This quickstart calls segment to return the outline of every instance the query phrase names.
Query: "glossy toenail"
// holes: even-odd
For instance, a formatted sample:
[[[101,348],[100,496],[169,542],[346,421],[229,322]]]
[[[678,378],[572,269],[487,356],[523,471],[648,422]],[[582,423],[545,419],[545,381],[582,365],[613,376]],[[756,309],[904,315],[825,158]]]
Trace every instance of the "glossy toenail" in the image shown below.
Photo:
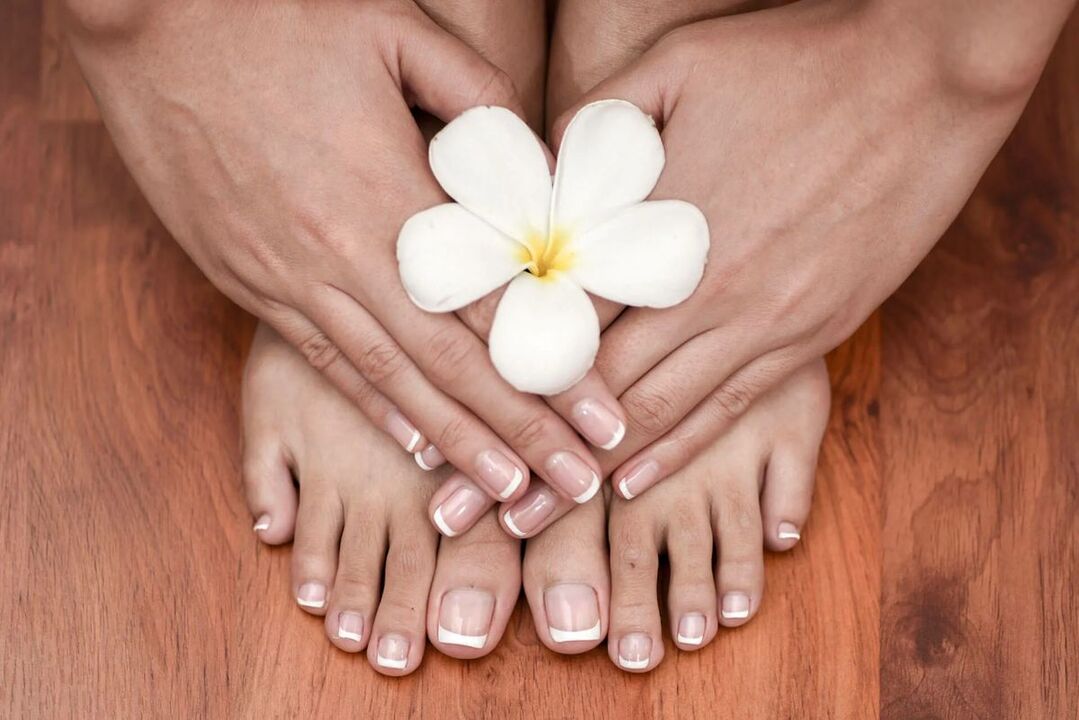
[[[503,520],[510,531],[519,538],[523,538],[535,531],[542,525],[555,509],[556,501],[554,497],[548,489],[542,487],[531,492],[519,501],[503,515]]]
[[[792,523],[784,521],[784,522],[779,523],[777,530],[777,538],[781,540],[800,540],[800,533],[797,526]]]
[[[658,481],[660,477],[660,466],[655,460],[649,460],[636,467],[624,476],[618,483],[619,491],[626,500],[632,499],[646,490]]]
[[[354,612],[345,611],[340,613],[338,617],[338,624],[337,637],[340,639],[350,640],[356,642],[361,642],[364,624],[362,616]]]
[[[496,495],[503,500],[509,499],[520,486],[524,478],[524,472],[500,452],[493,450],[486,450],[479,453],[476,458],[476,472],[479,479]]]
[[[410,642],[398,634],[389,634],[381,637],[378,644],[376,655],[376,662],[379,666],[392,669],[404,669],[407,665]]]
[[[263,514],[258,518],[253,527],[254,532],[260,532],[269,529],[272,520],[268,514]]]
[[[548,457],[545,463],[545,468],[550,480],[569,497],[579,504],[585,503],[593,497],[599,489],[600,481],[596,472],[582,460],[573,453],[565,451],[559,451]]]
[[[677,642],[686,645],[696,646],[702,644],[704,638],[706,627],[706,620],[703,614],[697,613],[689,613],[682,616],[679,623],[677,631]]]
[[[625,426],[613,412],[596,400],[589,398],[582,400],[575,404],[571,412],[571,416],[578,430],[593,444],[605,450],[613,450],[625,436]]]
[[[647,668],[650,662],[650,657],[652,646],[652,639],[644,633],[630,633],[620,638],[618,649],[618,661],[621,668],[632,670],[639,670]]]
[[[750,607],[750,601],[747,594],[739,592],[731,592],[723,595],[721,613],[724,618],[729,619],[742,619],[749,617]]]
[[[448,537],[453,537],[472,525],[485,510],[490,502],[487,497],[468,485],[460,487],[436,508],[433,514],[433,522],[442,534]]]
[[[422,438],[420,431],[407,420],[398,410],[395,409],[386,414],[386,431],[392,437],[409,453],[415,453]]]
[[[440,607],[438,626],[438,640],[442,643],[482,649],[486,643],[495,604],[494,596],[486,591],[471,589],[454,589],[444,594]]]
[[[544,595],[544,605],[552,642],[561,643],[580,641],[594,641],[601,638],[601,630],[597,594],[590,585],[567,583],[553,586],[546,589]]]
[[[437,448],[432,444],[428,444],[422,451],[414,453],[413,457],[418,466],[425,471],[431,471],[439,467],[446,462],[445,458]]]
[[[309,582],[301,585],[298,591],[296,599],[298,604],[303,607],[320,609],[324,607],[326,602],[326,588],[323,584],[316,582]]]

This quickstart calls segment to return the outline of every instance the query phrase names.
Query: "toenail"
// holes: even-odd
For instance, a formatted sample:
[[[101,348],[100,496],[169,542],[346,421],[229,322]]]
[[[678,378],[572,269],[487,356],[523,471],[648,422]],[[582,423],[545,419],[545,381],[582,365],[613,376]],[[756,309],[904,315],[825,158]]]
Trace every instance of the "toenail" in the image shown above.
[[[326,601],[326,588],[322,583],[314,582],[308,582],[300,586],[296,599],[298,604],[303,607],[310,608],[324,608]]]
[[[456,589],[448,592],[443,596],[439,614],[438,639],[440,643],[477,648],[483,648],[486,643],[495,604],[494,596],[486,591],[471,589]]]
[[[477,455],[475,465],[478,478],[496,495],[503,500],[509,499],[520,486],[524,478],[524,472],[500,452],[493,450],[484,450]]]
[[[422,451],[414,453],[413,457],[418,466],[425,471],[431,471],[439,467],[446,462],[445,458],[437,448],[432,444],[428,444]]]
[[[642,493],[658,481],[660,476],[660,465],[654,460],[649,460],[636,467],[622,478],[618,483],[619,490],[623,497],[628,500],[633,498]]]
[[[337,636],[339,639],[350,640],[356,642],[361,642],[364,626],[363,617],[357,613],[346,611],[340,613],[338,617],[338,625]]]
[[[650,657],[652,646],[652,639],[645,633],[630,633],[620,638],[618,649],[618,662],[622,668],[630,670],[639,670],[647,668],[650,662]]]
[[[580,401],[572,408],[571,415],[577,428],[592,444],[608,451],[614,449],[625,436],[625,425],[612,411],[596,400],[588,398]]]
[[[381,637],[378,644],[376,655],[376,661],[379,666],[392,669],[403,669],[407,666],[410,643],[404,637],[394,634],[388,634]]]
[[[472,525],[488,506],[489,502],[488,498],[469,486],[461,486],[436,508],[433,514],[433,522],[442,534],[448,537],[453,537]]]
[[[743,619],[749,617],[750,607],[750,601],[747,594],[739,592],[731,592],[723,595],[721,614],[726,619]]]
[[[599,489],[600,481],[596,472],[582,460],[573,453],[565,451],[559,451],[548,457],[545,463],[545,468],[551,481],[568,496],[579,504],[585,503],[593,497]]]
[[[556,503],[555,499],[548,489],[541,487],[523,498],[503,515],[503,520],[510,531],[519,538],[523,538],[535,531],[542,525],[555,509]]]
[[[601,638],[601,630],[597,594],[590,585],[566,583],[553,586],[546,589],[544,595],[544,604],[551,640],[556,643],[563,643],[577,641],[594,641]]]
[[[798,527],[792,523],[784,521],[779,523],[777,530],[777,538],[781,540],[800,540],[800,533]]]
[[[693,646],[701,645],[704,638],[706,627],[706,620],[703,614],[697,613],[689,613],[682,616],[679,623],[677,631],[677,642],[681,644]]]
[[[394,409],[386,415],[386,430],[408,453],[415,453],[422,438],[420,431],[414,426],[398,410]]]
[[[271,520],[269,514],[263,514],[258,518],[253,527],[254,532],[261,532],[270,528]]]

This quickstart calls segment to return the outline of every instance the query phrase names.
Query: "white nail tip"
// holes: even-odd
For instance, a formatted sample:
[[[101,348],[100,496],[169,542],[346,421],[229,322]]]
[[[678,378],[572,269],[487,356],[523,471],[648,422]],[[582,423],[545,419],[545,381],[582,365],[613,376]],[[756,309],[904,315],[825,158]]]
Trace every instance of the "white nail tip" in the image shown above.
[[[296,599],[297,604],[302,607],[320,609],[325,606],[325,600],[317,601],[306,600],[299,598]]]
[[[512,533],[519,538],[525,538],[526,534],[521,531],[514,523],[508,511],[503,516],[503,520]]]
[[[407,659],[393,659],[387,658],[379,654],[376,658],[376,661],[379,666],[392,669],[404,669],[407,665]]]
[[[600,485],[600,481],[597,475],[594,472],[592,476],[592,481],[588,489],[581,494],[573,498],[577,504],[582,504],[592,499],[599,489]]]
[[[607,443],[600,446],[602,450],[612,450],[619,445],[624,438],[626,430],[625,425],[620,422],[615,432],[614,437]]]
[[[447,525],[444,519],[441,506],[439,506],[435,511],[433,515],[433,521],[443,535],[449,537],[454,537],[457,533]]]
[[[417,430],[413,430],[412,436],[408,444],[405,449],[410,453],[414,453],[420,441],[421,437],[421,433]]]
[[[733,611],[721,611],[722,616],[727,619],[743,619],[749,617],[749,610]]]
[[[271,522],[269,520],[265,521],[256,523],[253,527],[253,531],[260,532],[269,529]]]
[[[619,655],[618,661],[620,666],[625,669],[634,670],[638,670],[646,668],[650,664],[650,659],[648,658],[641,660],[629,660]]]
[[[788,531],[778,532],[778,539],[800,539],[800,534],[797,532]]]
[[[625,499],[630,500],[636,496],[628,490],[628,478],[623,478],[619,483],[619,489],[621,493]]]
[[[337,638],[342,639],[349,640],[357,642],[361,642],[361,634],[353,632],[339,628],[337,632]]]
[[[695,646],[700,645],[703,641],[703,636],[695,637],[688,637],[681,634],[677,634],[677,642],[682,644]]]
[[[508,499],[518,488],[521,484],[523,480],[523,473],[519,468],[515,468],[515,472],[514,477],[510,484],[500,493],[499,497],[504,500]]]
[[[552,641],[558,643],[562,643],[578,641],[589,641],[601,639],[601,625],[598,620],[593,627],[585,630],[574,631],[562,630],[549,626],[549,630]]]
[[[413,454],[414,459],[418,466],[425,471],[431,471],[435,469],[434,466],[429,466],[424,462],[421,451]]]
[[[470,647],[478,649],[483,648],[486,643],[487,638],[487,634],[476,636],[462,634],[450,631],[440,625],[438,628],[438,640],[442,643]]]

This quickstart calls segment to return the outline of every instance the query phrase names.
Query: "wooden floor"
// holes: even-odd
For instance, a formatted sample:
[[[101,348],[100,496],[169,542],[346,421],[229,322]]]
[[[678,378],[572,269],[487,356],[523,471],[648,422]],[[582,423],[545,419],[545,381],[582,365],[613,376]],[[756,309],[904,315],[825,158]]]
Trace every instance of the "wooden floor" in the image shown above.
[[[487,659],[463,664],[430,651],[420,672],[391,681],[324,642],[321,623],[298,611],[287,592],[288,548],[271,550],[256,543],[238,482],[238,389],[241,365],[254,323],[211,288],[166,234],[121,165],[58,32],[54,1],[0,1],[0,479],[0,718],[268,718],[285,717],[560,718],[1011,718],[1059,720],[1079,718],[1079,85],[1079,19],[1074,17],[1025,116],[953,228],[902,289],[830,360],[835,406],[822,456],[815,506],[804,544],[789,556],[768,558],[768,594],[759,618],[694,655],[669,651],[663,666],[646,677],[616,671],[602,649],[571,660],[552,655],[538,642],[526,611],[519,607],[500,649]]]

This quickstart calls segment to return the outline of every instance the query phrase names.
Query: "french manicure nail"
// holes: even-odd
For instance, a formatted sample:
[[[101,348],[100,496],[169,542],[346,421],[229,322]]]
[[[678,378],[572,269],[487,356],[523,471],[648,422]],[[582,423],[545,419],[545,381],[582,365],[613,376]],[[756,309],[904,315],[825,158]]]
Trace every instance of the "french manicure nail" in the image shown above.
[[[408,453],[416,453],[422,437],[420,431],[411,424],[398,410],[395,409],[386,414],[386,430]]]
[[[407,665],[410,642],[398,634],[389,634],[381,637],[378,644],[376,655],[376,662],[379,666],[392,669],[404,669]]]
[[[595,471],[582,460],[573,453],[565,451],[558,451],[549,456],[545,463],[545,468],[552,482],[577,503],[582,504],[591,499],[600,488],[600,480]]]
[[[521,469],[500,452],[493,450],[485,450],[477,454],[475,466],[476,472],[480,480],[502,500],[506,500],[516,491],[523,481],[524,475]]]
[[[749,617],[750,607],[750,601],[747,594],[740,592],[731,592],[723,595],[721,613],[725,619],[743,619]]]
[[[467,528],[479,517],[488,506],[490,502],[487,497],[471,487],[466,485],[458,488],[444,501],[436,508],[433,514],[433,522],[442,534],[448,537],[453,537]]]
[[[605,450],[612,450],[621,442],[625,435],[625,425],[614,413],[598,401],[587,397],[575,404],[571,412],[571,416],[580,432],[593,444]]]
[[[620,638],[618,649],[618,661],[621,668],[632,670],[639,670],[647,668],[650,662],[650,657],[652,646],[652,639],[645,633],[630,633]]]
[[[269,529],[272,520],[268,514],[263,514],[258,518],[253,527],[253,531],[260,532]]]
[[[686,645],[694,646],[701,645],[704,638],[706,627],[706,620],[703,614],[697,613],[688,613],[680,619],[677,631],[677,642]]]
[[[493,595],[485,591],[472,589],[454,589],[444,595],[441,604],[438,625],[438,640],[442,643],[482,649],[486,643],[495,604]]]
[[[800,538],[799,528],[792,523],[784,521],[779,523],[777,530],[777,538],[781,540],[799,540]]]
[[[418,466],[425,471],[431,471],[441,466],[447,460],[433,444],[429,444],[421,451],[414,453],[413,457]]]
[[[541,488],[531,492],[504,513],[503,520],[508,528],[519,538],[523,538],[535,531],[542,525],[555,509],[556,500],[547,488]]]
[[[344,611],[338,614],[338,624],[337,637],[340,639],[350,640],[356,642],[360,642],[362,637],[364,624],[362,616],[357,613],[349,611]]]
[[[601,630],[597,594],[591,586],[583,584],[567,583],[552,586],[546,589],[544,595],[544,604],[551,640],[556,643],[562,643],[578,641],[593,641],[601,638]]]
[[[297,603],[302,607],[319,609],[324,607],[326,602],[326,588],[322,583],[316,582],[308,582],[301,585],[298,591],[296,599]]]
[[[660,472],[659,464],[654,460],[649,460],[636,467],[624,476],[618,483],[619,491],[626,500],[632,499],[643,492],[659,480]]]

